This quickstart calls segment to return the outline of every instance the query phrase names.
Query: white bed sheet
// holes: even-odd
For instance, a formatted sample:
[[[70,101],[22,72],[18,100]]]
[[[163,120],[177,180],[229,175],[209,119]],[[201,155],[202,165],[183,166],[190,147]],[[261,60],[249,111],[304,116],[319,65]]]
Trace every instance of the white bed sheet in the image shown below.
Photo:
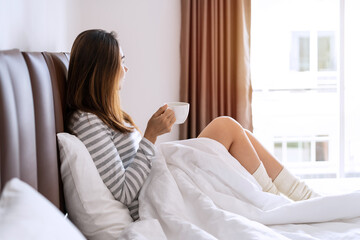
[[[300,202],[293,202],[285,197],[263,192],[255,180],[227,151],[220,143],[206,138],[172,142],[161,144],[159,156],[154,163],[152,171],[139,196],[141,221],[135,223],[128,227],[124,233],[132,233],[131,238],[126,235],[122,235],[122,239],[153,239],[148,233],[149,229],[160,239],[164,238],[171,239],[360,239],[360,191],[347,194],[322,197]]]

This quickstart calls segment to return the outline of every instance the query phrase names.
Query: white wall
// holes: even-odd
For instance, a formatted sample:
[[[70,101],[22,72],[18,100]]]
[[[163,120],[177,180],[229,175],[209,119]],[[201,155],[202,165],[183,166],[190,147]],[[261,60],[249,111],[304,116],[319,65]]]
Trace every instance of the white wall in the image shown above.
[[[18,48],[27,51],[68,51],[69,49],[65,41],[68,37],[66,30],[67,26],[66,15],[66,1],[33,0],[32,1],[22,0],[0,0],[0,50]]]
[[[180,55],[179,51],[180,41],[180,0],[85,0],[66,0],[61,1],[37,0],[0,0],[0,49],[18,48],[27,51],[70,51],[73,40],[81,31],[92,28],[101,28],[109,31],[113,30],[117,32],[120,44],[126,56],[126,63],[129,69],[121,94],[123,107],[134,119],[143,132],[146,127],[147,121],[154,112],[166,101],[179,101]],[[178,139],[178,126],[174,126],[171,133],[161,136],[158,142]]]

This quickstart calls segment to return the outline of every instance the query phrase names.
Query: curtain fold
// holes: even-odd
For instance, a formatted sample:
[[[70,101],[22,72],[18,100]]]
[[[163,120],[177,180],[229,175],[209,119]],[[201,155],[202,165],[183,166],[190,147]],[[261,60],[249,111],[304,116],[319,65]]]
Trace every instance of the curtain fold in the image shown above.
[[[237,120],[243,127],[253,131],[251,106],[252,90],[250,78],[250,31],[251,9],[251,0],[181,0],[181,9],[182,13],[181,28],[181,76],[180,96],[182,101],[190,103],[190,111],[188,119],[180,128],[180,139],[195,138],[210,121],[219,116],[230,116]]]

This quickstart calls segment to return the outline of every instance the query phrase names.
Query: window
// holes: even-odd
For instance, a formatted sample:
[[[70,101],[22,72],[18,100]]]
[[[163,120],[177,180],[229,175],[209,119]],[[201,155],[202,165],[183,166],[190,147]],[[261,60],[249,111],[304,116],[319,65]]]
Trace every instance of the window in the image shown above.
[[[335,33],[333,32],[329,32],[319,31],[318,34],[317,46],[318,52],[318,71],[336,71],[336,65],[335,44]]]
[[[297,31],[293,32],[292,33],[291,54],[290,57],[291,70],[296,71],[309,71],[310,69],[310,33],[309,31],[305,32],[295,32]]]
[[[292,31],[291,34],[292,36],[290,54],[290,70],[300,72],[306,71],[310,71],[310,61],[315,62],[317,57],[317,71],[336,71],[336,55],[335,48],[336,44],[335,39],[335,31],[318,31],[314,34],[310,34],[310,31]],[[317,55],[313,54],[311,61],[310,59],[310,43],[314,37],[317,37],[316,42]]]
[[[358,56],[360,55],[360,30],[357,26],[360,19],[360,1],[354,0],[340,0],[253,0],[252,5],[251,50],[251,72],[253,88],[253,116],[254,132],[271,152],[282,162],[298,175],[305,177],[340,177],[360,176],[360,77]]]
[[[311,163],[323,161],[329,161],[328,148],[328,136],[309,136],[300,138],[298,137],[283,137],[275,137],[274,142],[274,155],[281,161],[288,164],[295,163]]]

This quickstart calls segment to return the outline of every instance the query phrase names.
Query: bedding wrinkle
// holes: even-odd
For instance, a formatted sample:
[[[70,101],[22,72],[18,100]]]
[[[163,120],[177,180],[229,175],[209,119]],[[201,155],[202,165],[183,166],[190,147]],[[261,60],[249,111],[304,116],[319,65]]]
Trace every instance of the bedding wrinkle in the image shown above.
[[[325,196],[298,202],[294,202],[283,196],[276,195],[262,191],[261,187],[250,173],[238,163],[220,143],[206,138],[196,138],[187,140],[163,143],[159,145],[160,152],[153,164],[152,170],[141,191],[139,197],[141,221],[158,220],[167,239],[291,239],[322,239],[326,240],[345,239],[360,239],[360,209],[357,205],[360,201],[360,192],[330,196]]]

